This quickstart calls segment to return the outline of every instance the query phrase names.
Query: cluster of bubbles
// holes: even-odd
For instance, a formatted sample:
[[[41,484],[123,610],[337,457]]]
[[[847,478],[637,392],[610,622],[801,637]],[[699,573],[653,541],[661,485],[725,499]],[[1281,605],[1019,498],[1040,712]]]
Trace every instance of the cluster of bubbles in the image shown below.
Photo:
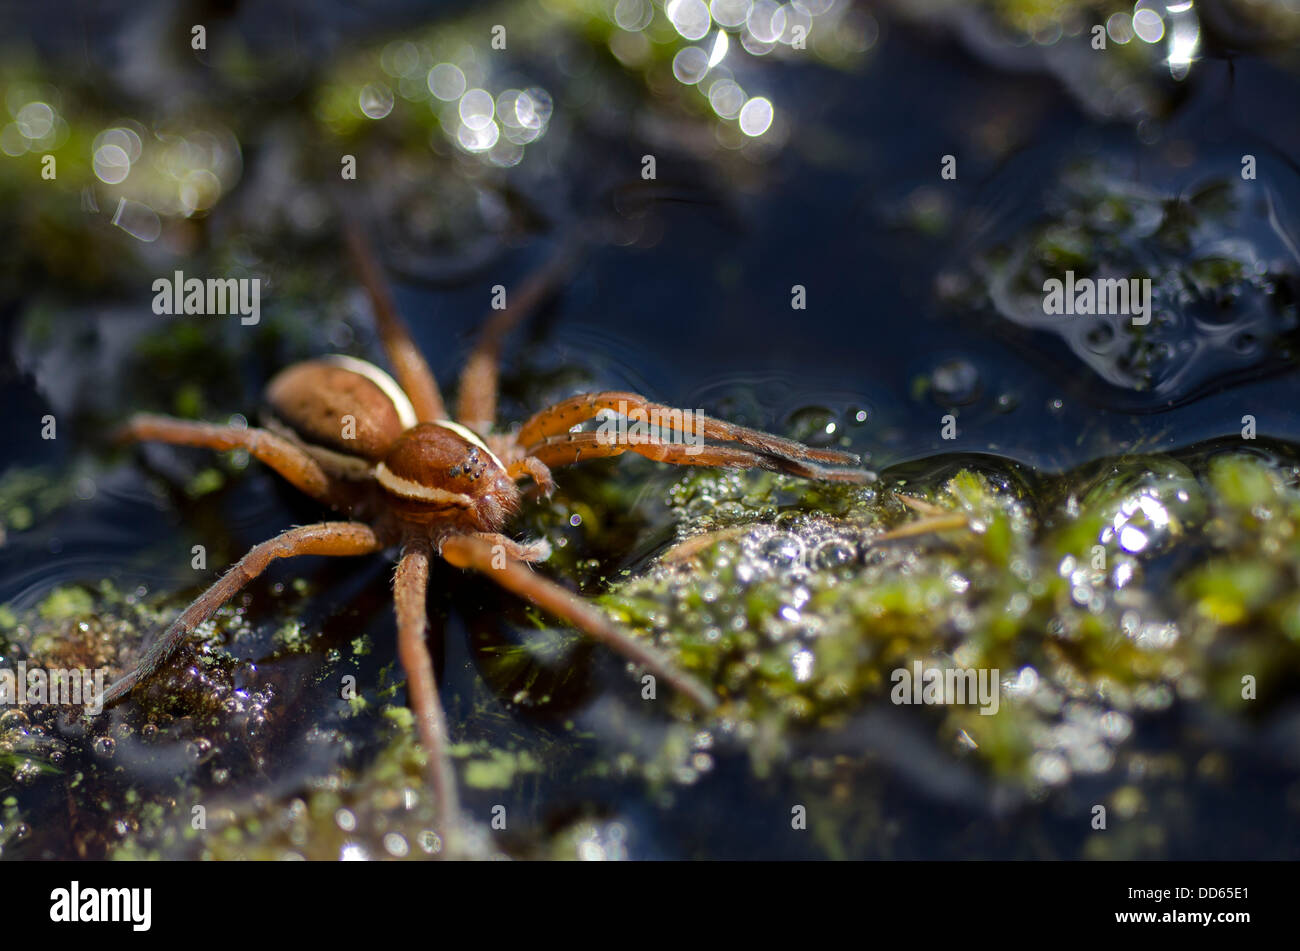
[[[59,98],[57,90],[47,86],[22,83],[15,83],[6,90],[5,103],[10,120],[0,130],[0,151],[13,158],[32,152],[49,152],[62,146],[70,136],[70,127],[57,108]]]
[[[1107,19],[1105,26],[1109,41],[1122,45],[1136,40],[1154,45],[1166,40],[1167,63],[1174,78],[1181,79],[1187,75],[1196,56],[1200,40],[1200,27],[1193,0],[1175,0],[1171,2],[1159,2],[1155,0],[1138,0],[1131,13],[1116,12]]]
[[[153,241],[160,235],[162,218],[190,217],[208,212],[237,181],[243,168],[240,146],[233,134],[223,128],[159,128],[151,131],[135,120],[123,120],[100,131],[91,144],[92,166],[95,178],[109,189],[109,197],[117,200],[111,207],[113,223],[142,241]]]
[[[369,82],[358,93],[358,108],[369,119],[380,120],[392,113],[398,95],[411,102],[426,102],[437,117],[443,134],[465,152],[482,156],[488,163],[501,167],[515,166],[522,160],[525,146],[540,139],[547,131],[553,108],[551,96],[541,87],[509,88],[495,95],[485,88],[489,73],[481,58],[467,45],[442,58],[428,47],[409,41],[395,41],[383,49],[379,63],[390,80]]]
[[[651,38],[657,42],[686,40],[689,44],[678,49],[672,61],[672,74],[680,84],[696,88],[719,119],[734,121],[745,136],[757,139],[772,130],[776,114],[770,98],[749,95],[726,62],[735,60],[734,52],[759,57],[777,52],[808,49],[818,35],[837,35],[840,40],[849,42],[858,53],[874,44],[877,33],[872,20],[867,24],[851,24],[841,31],[841,21],[852,14],[846,0],[795,0],[785,3],[765,0],[668,0],[661,4],[648,0],[608,0],[606,15],[618,29],[610,41],[611,50],[624,64],[634,65],[645,57]]]
[[[1111,14],[1104,23],[1107,42],[1123,46],[1137,41],[1153,46],[1165,42],[1166,62],[1174,78],[1181,79],[1188,74],[1192,62],[1196,61],[1201,38],[1199,18],[1195,8],[1195,0],[1137,0],[1130,11],[1120,10]],[[1064,35],[1090,35],[1091,20],[1068,16],[1074,9],[1069,5],[1059,5],[1053,12],[1036,12],[1023,25],[1033,43],[1039,46],[1051,46],[1060,42]]]
[[[206,212],[236,183],[243,168],[239,142],[223,128],[148,128],[134,119],[121,119],[101,129],[89,144],[89,169],[101,189],[86,192],[87,211],[100,211],[100,199],[107,199],[102,210],[112,216],[113,223],[142,241],[150,242],[159,238],[163,217],[189,217]],[[72,133],[68,121],[58,112],[59,91],[46,85],[17,82],[5,89],[4,103],[12,120],[0,128],[0,151],[13,158],[29,153],[54,154],[68,143]]]

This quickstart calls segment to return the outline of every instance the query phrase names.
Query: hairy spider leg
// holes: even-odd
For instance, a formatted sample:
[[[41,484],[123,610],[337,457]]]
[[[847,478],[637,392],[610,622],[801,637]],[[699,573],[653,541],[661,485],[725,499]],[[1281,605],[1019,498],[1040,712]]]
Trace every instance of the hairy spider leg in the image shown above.
[[[501,350],[509,334],[570,275],[578,259],[582,241],[575,232],[560,244],[543,264],[531,273],[521,287],[513,293],[504,309],[493,312],[484,325],[478,340],[463,369],[458,384],[456,420],[473,430],[484,435],[491,430],[496,420]]]
[[[360,279],[369,296],[382,342],[399,384],[411,401],[420,422],[435,422],[446,418],[446,408],[435,378],[422,353],[411,338],[408,327],[398,312],[393,297],[368,240],[360,227],[349,220],[345,229],[347,246]]]
[[[426,643],[427,621],[426,603],[431,545],[429,539],[421,534],[413,534],[406,539],[394,577],[393,589],[398,627],[398,647],[400,659],[407,676],[407,693],[416,721],[418,736],[427,758],[426,769],[433,793],[436,811],[443,828],[448,853],[453,849],[452,840],[460,826],[457,784],[449,753],[447,721],[438,693],[432,659]]]
[[[110,686],[103,697],[104,707],[115,703],[124,697],[165,663],[197,626],[207,620],[224,604],[265,570],[273,560],[304,555],[353,556],[371,554],[381,551],[384,547],[368,525],[357,522],[324,522],[290,529],[274,538],[256,545],[225,574],[183,611],[151,646],[133,669]]]
[[[264,429],[254,427],[244,428],[183,420],[160,415],[139,414],[132,417],[115,432],[113,437],[116,442],[152,441],[217,450],[242,449],[274,470],[303,493],[327,505],[332,505],[336,501],[334,484],[319,463],[302,448],[286,438]]]
[[[785,473],[811,479],[859,484],[869,480],[870,473],[853,469],[833,469],[813,463],[729,446],[702,445],[696,446],[622,434],[607,434],[595,432],[581,432],[549,436],[529,446],[525,452],[549,468],[570,465],[596,458],[617,456],[630,451],[657,461],[677,465],[731,468],[756,468]]]
[[[463,535],[454,535],[442,540],[440,553],[453,566],[476,570],[529,603],[573,625],[584,633],[659,677],[705,710],[716,708],[717,700],[709,689],[693,677],[679,670],[657,650],[610,620],[601,612],[579,596],[538,574],[519,561],[508,558],[494,558],[493,546],[487,539]]]
[[[537,412],[521,428],[516,436],[516,443],[531,455],[532,449],[551,437],[566,435],[573,426],[595,418],[603,409],[625,416],[635,414],[645,423],[702,441],[706,439],[735,443],[755,453],[792,462],[850,466],[857,466],[861,459],[855,454],[837,450],[813,448],[791,440],[682,409],[651,402],[644,397],[630,392],[607,391],[576,395]],[[850,470],[855,475],[839,477],[845,481],[870,482],[875,476],[863,470]]]

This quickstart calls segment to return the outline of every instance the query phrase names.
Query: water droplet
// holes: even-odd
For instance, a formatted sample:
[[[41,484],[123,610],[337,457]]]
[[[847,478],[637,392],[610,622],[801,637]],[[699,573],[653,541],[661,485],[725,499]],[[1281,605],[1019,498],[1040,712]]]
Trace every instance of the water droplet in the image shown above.
[[[955,358],[939,364],[931,373],[931,381],[932,391],[936,400],[942,405],[966,405],[976,400],[980,394],[981,383],[978,371],[973,364],[962,358]]]

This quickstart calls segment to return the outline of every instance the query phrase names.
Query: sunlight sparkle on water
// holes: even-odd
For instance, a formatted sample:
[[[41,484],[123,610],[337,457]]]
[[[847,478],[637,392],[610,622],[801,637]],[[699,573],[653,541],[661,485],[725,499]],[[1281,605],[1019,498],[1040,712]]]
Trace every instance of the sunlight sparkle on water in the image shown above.
[[[710,7],[713,20],[721,26],[732,28],[738,28],[745,24],[752,6],[752,0],[713,0]]]
[[[441,101],[446,102],[456,101],[463,95],[467,87],[467,82],[463,71],[456,65],[449,63],[440,63],[430,70],[427,77],[427,84],[432,94]]]
[[[377,120],[387,117],[392,111],[394,104],[394,96],[392,90],[386,85],[382,83],[371,83],[362,88],[358,100],[359,108],[368,118]]]
[[[713,45],[713,49],[708,58],[707,67],[710,69],[717,67],[725,58],[729,49],[729,42],[728,35],[724,30],[719,30],[716,35]]]
[[[711,22],[709,10],[703,0],[670,0],[665,6],[665,13],[675,29],[683,38],[693,41],[699,40],[707,35]]]
[[[761,97],[755,97],[747,101],[739,112],[739,122],[741,130],[748,136],[755,137],[762,135],[770,128],[774,117],[773,106],[768,99]]]
[[[751,9],[746,21],[748,31],[754,38],[763,43],[776,43],[785,31],[787,18],[784,8],[772,0],[757,0]]]
[[[1146,7],[1135,11],[1132,20],[1133,29],[1139,39],[1151,44],[1158,43],[1164,34],[1164,21],[1156,10]]]
[[[685,85],[694,85],[704,78],[709,68],[709,58],[703,49],[697,46],[692,46],[681,49],[675,56],[673,62],[673,70],[675,78]]]

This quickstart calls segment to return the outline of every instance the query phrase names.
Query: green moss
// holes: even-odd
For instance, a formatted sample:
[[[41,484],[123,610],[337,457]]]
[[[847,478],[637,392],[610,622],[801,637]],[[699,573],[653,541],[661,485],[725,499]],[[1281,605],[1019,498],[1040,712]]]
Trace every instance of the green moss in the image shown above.
[[[1282,703],[1300,671],[1300,471],[1285,453],[1211,445],[1175,455],[1118,457],[1053,477],[985,457],[940,458],[886,470],[871,487],[815,485],[769,473],[692,472],[667,488],[663,503],[678,535],[600,596],[608,611],[654,640],[724,699],[718,717],[701,717],[681,699],[665,694],[672,717],[663,730],[647,732],[632,712],[604,718],[603,754],[565,772],[566,755],[592,738],[567,729],[555,740],[477,739],[456,744],[453,753],[466,795],[513,796],[530,782],[639,781],[656,798],[706,772],[712,744],[723,737],[745,750],[757,779],[788,775],[811,808],[838,815],[829,776],[870,788],[869,758],[828,759],[814,752],[823,742],[852,743],[854,719],[871,710],[891,709],[894,673],[915,665],[998,670],[999,709],[985,716],[976,704],[897,708],[938,749],[999,786],[1031,795],[1089,776],[1121,774],[1139,718],[1157,716],[1181,696],[1232,716],[1255,716]],[[357,738],[320,723],[313,732],[339,746],[335,765],[292,797],[241,801],[194,772],[165,794],[111,781],[100,765],[74,780],[113,817],[129,816],[135,832],[104,847],[115,857],[337,857],[349,849],[399,858],[438,854],[411,712],[381,699],[395,685],[358,696],[339,717],[379,730],[358,758]],[[232,715],[234,657],[310,654],[315,633],[295,618],[312,586],[289,583],[278,607],[283,621],[259,633],[237,605],[226,606],[189,646],[193,659],[140,699],[147,722],[193,724],[173,742],[218,744],[243,721]],[[186,597],[129,599],[107,585],[55,589],[32,611],[0,618],[28,657],[122,665]],[[566,691],[576,637],[547,627],[518,645],[492,645],[484,653],[484,677],[501,696],[544,706]],[[619,516],[631,479],[613,479],[575,527],[564,495],[535,511],[548,530],[573,532],[570,556],[549,569],[599,582],[590,547],[623,545],[646,525]],[[573,855],[611,847],[606,824],[583,820],[545,839],[475,840],[477,853]],[[882,854],[880,816],[869,811],[816,830],[824,854]],[[58,749],[53,732],[24,750],[0,721],[0,777],[47,775]],[[356,664],[370,654],[369,640],[348,634],[323,662]],[[240,699],[273,719],[285,715],[273,694]],[[929,517],[941,518],[937,531],[885,537]],[[209,827],[196,834],[187,803],[205,802]],[[1122,854],[1159,854],[1145,841],[1116,846]],[[1116,807],[1131,808],[1133,794],[1117,790]],[[681,542],[695,548],[692,556],[673,560]],[[918,514],[903,496],[940,514]]]
[[[4,543],[5,531],[21,532],[30,529],[34,524],[72,499],[77,475],[67,472],[56,473],[42,467],[14,467],[6,470],[0,477],[0,544]]]
[[[511,786],[520,772],[537,772],[541,765],[526,751],[511,753],[500,749],[487,751],[485,756],[469,759],[464,763],[461,775],[466,786],[478,789],[505,789]]]
[[[1283,702],[1278,686],[1300,673],[1297,536],[1300,531],[1300,497],[1291,463],[1254,453],[1209,450],[1166,457],[1116,458],[1055,478],[1030,494],[1019,471],[931,466],[931,476],[885,471],[877,490],[856,490],[836,521],[824,518],[793,479],[708,472],[687,477],[670,495],[687,539],[703,531],[719,534],[685,566],[664,561],[614,588],[604,603],[659,643],[727,699],[723,716],[749,725],[748,735],[788,738],[751,749],[761,774],[771,769],[766,757],[787,755],[791,729],[836,731],[851,713],[889,702],[890,674],[919,660],[928,665],[997,670],[1002,687],[1001,709],[991,717],[968,705],[915,710],[942,745],[963,744],[988,773],[1032,788],[1110,769],[1139,715],[1164,709],[1177,694],[1207,694],[1225,710],[1242,709],[1241,676],[1249,673],[1260,680],[1259,708]],[[878,543],[881,532],[916,520],[898,500],[897,489],[967,518],[968,528]],[[807,555],[837,546],[855,552],[850,563],[828,568]],[[1148,571],[1161,568],[1161,584],[1148,586]],[[761,513],[767,524],[745,523],[750,513]]]
[[[92,594],[81,586],[64,586],[55,589],[47,596],[38,609],[41,618],[48,622],[64,621],[81,617],[90,613],[94,604]]]

